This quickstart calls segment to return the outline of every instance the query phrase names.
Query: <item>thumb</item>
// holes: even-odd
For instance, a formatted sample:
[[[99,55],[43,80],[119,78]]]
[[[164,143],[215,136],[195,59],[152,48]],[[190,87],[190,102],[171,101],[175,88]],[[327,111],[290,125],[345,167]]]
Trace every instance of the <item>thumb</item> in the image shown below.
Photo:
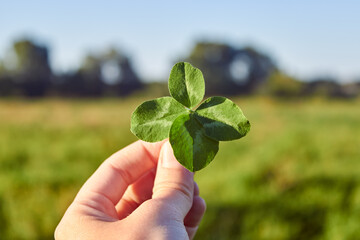
[[[175,158],[172,148],[168,140],[162,147],[159,158],[153,191],[153,199],[164,200],[161,202],[168,205],[171,209],[173,213],[177,213],[179,218],[184,219],[191,207],[193,202],[194,184],[193,178],[194,174],[188,170],[183,167]]]

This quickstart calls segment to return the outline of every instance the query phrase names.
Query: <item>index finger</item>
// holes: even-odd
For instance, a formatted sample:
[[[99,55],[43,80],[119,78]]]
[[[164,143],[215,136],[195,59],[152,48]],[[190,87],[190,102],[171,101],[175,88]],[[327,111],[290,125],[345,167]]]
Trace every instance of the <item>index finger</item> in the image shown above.
[[[144,174],[156,166],[159,156],[161,147],[164,142],[149,143],[139,140],[117,152],[104,161],[92,176],[88,179],[79,192],[76,198],[78,200],[90,200],[92,196],[100,194],[110,200],[115,205],[118,203],[128,186],[134,182]]]

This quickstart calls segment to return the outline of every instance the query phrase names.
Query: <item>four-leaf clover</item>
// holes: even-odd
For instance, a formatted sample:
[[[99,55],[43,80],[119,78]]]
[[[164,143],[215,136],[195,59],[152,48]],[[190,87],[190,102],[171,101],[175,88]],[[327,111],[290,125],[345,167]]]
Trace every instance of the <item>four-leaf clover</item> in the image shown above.
[[[142,103],[133,113],[131,119],[131,131],[139,138],[148,142],[157,142],[169,137],[176,159],[185,167],[191,171],[196,171],[201,169],[208,165],[214,158],[219,148],[219,141],[226,141],[238,139],[246,135],[250,129],[250,123],[237,105],[230,100],[224,97],[211,97],[205,100],[196,110],[191,110],[195,107],[202,101],[205,93],[205,85],[203,76],[200,70],[185,62],[181,62],[174,65],[171,71],[168,84],[171,97],[163,97]]]

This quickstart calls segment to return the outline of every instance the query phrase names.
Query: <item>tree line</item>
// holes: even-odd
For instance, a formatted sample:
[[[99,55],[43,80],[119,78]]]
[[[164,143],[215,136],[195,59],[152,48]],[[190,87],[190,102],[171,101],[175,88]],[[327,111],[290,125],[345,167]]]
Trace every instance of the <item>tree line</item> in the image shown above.
[[[49,62],[49,48],[30,39],[22,39],[12,43],[11,54],[0,60],[0,96],[20,96],[33,97],[56,96],[85,97],[118,96],[127,96],[136,91],[147,87],[134,70],[129,57],[117,49],[112,48],[98,54],[89,54],[85,57],[77,70],[64,73],[54,73]],[[290,76],[280,70],[270,56],[252,47],[236,47],[228,44],[204,41],[196,43],[188,56],[178,60],[187,61],[201,69],[206,80],[206,92],[211,95],[268,94],[287,97],[310,95],[321,95],[347,97],[357,96],[360,91],[360,83],[355,83],[350,86],[338,84],[334,79],[322,78],[306,83]]]

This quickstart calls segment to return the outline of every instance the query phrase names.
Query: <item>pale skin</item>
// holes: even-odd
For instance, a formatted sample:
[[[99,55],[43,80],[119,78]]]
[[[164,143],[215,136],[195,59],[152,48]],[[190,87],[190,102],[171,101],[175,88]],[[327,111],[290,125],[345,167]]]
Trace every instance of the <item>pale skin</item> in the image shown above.
[[[193,239],[206,209],[205,201],[199,195],[199,189],[194,180],[194,174],[183,167],[176,161],[171,147],[168,141],[156,143],[148,143],[141,141],[137,141],[114,154],[105,161],[87,181],[83,186],[66,212],[56,229],[55,234],[55,240],[81,239],[94,239],[98,240],[107,239]]]

